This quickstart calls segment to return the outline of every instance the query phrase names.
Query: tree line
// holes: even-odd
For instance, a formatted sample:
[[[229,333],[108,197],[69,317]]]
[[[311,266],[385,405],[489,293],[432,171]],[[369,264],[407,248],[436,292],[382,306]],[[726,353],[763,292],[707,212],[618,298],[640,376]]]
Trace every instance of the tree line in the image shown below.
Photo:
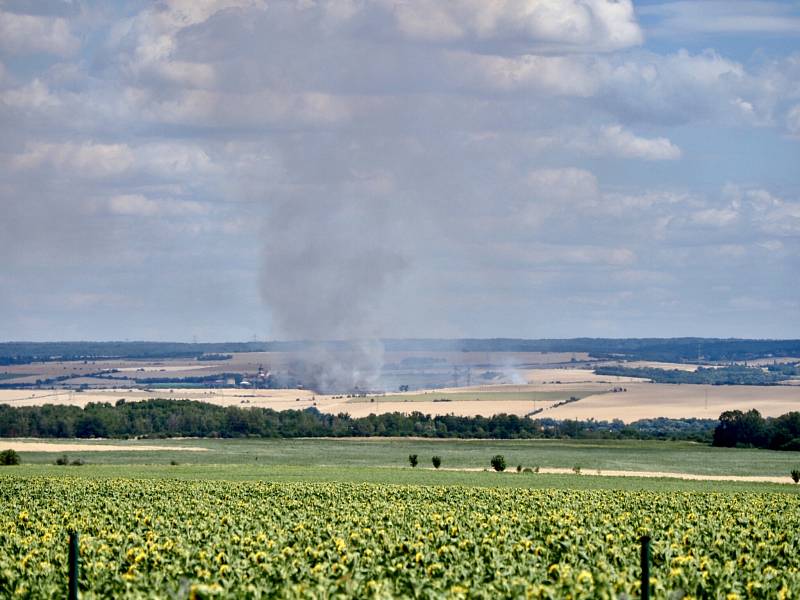
[[[735,410],[722,413],[713,436],[713,445],[725,447],[749,447],[779,450],[787,450],[800,451],[800,412],[790,412],[775,418],[763,418],[759,412],[755,409],[746,412]]]
[[[90,403],[84,407],[53,405],[26,407],[0,406],[0,437],[88,438],[99,437],[121,438],[140,437],[267,437],[271,438],[369,436],[416,436],[432,438],[471,438],[520,439],[543,438],[679,439],[710,442],[716,421],[692,419],[650,419],[628,424],[618,421],[558,421],[551,419],[534,419],[505,414],[483,417],[392,413],[355,418],[346,414],[328,415],[315,409],[278,411],[262,408],[223,407],[198,401],[154,399],[140,402]]]
[[[777,356],[797,356],[800,352],[800,340],[767,340],[692,338],[636,338],[614,339],[603,338],[533,339],[496,338],[492,339],[385,339],[381,341],[386,351],[393,352],[413,351],[502,352],[585,352],[596,358],[655,360],[665,362],[691,362],[697,360],[699,353],[708,361],[738,361]],[[306,350],[314,346],[322,346],[330,350],[345,350],[352,344],[346,340],[319,341],[283,341],[211,343],[150,342],[146,341],[80,342],[0,342],[0,365],[26,364],[31,362],[57,360],[90,360],[110,358],[148,359],[197,357],[212,353],[223,354],[237,352],[289,352]]]
[[[734,365],[716,368],[699,367],[694,371],[690,371],[678,369],[663,369],[651,367],[631,367],[615,366],[599,367],[595,369],[595,373],[599,375],[638,377],[650,379],[656,383],[683,384],[738,385],[774,385],[779,382],[800,374],[800,370],[792,364],[769,366],[767,370],[757,367],[750,367],[742,365]]]

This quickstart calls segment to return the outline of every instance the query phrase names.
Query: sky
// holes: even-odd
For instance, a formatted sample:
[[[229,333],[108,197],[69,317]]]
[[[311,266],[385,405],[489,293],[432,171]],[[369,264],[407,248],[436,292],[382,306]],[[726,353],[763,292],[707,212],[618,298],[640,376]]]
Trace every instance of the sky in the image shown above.
[[[800,337],[800,1],[454,0],[179,0],[166,1],[0,0],[0,340],[142,340],[209,341],[407,337]]]

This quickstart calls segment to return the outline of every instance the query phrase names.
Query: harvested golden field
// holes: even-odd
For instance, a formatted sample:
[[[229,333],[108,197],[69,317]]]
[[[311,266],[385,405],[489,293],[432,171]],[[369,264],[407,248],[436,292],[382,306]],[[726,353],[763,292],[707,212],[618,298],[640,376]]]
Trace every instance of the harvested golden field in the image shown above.
[[[722,411],[758,409],[763,416],[775,416],[800,409],[800,386],[731,386],[655,384],[629,378],[611,382],[591,381],[569,381],[565,376],[561,383],[501,384],[413,391],[401,394],[373,395],[357,398],[344,395],[319,395],[307,390],[291,389],[136,389],[122,388],[74,392],[66,390],[0,390],[0,403],[19,407],[52,404],[83,406],[90,402],[139,401],[152,398],[185,399],[207,402],[215,405],[269,408],[275,410],[305,409],[313,406],[322,412],[330,414],[346,413],[356,417],[394,412],[408,413],[419,412],[432,415],[487,416],[502,413],[524,416],[540,408],[539,418],[617,420],[628,422],[649,418],[717,418]],[[554,371],[575,373],[575,380],[588,371],[558,369]],[[553,406],[572,397],[580,400],[557,406]]]
[[[558,419],[603,420],[619,419],[625,422],[631,422],[642,419],[662,417],[675,418],[695,418],[716,419],[723,411],[756,409],[764,416],[778,416],[787,412],[800,410],[800,390],[795,386],[716,386],[708,385],[631,383],[625,385],[626,392],[610,393],[585,397],[579,401],[545,411],[538,416]]]
[[[113,404],[122,399],[132,402],[155,398],[195,400],[225,406],[234,405],[255,406],[280,410],[295,408],[306,408],[313,403],[314,393],[306,390],[286,389],[245,390],[239,389],[149,389],[125,389],[105,389],[76,392],[65,390],[0,390],[0,404],[8,404],[14,406],[35,406],[47,404],[67,404],[81,407],[91,402],[105,402]]]

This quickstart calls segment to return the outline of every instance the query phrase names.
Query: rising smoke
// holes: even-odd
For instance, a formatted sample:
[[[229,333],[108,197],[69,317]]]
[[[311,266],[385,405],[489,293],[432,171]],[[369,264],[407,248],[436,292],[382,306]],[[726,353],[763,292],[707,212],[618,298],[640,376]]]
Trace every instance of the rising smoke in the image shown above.
[[[381,304],[393,281],[397,280],[407,263],[397,239],[396,225],[387,206],[365,200],[303,197],[281,202],[274,207],[266,223],[262,284],[262,293],[270,311],[274,332],[282,338],[316,342],[300,356],[298,378],[308,387],[327,393],[373,390],[379,385],[384,353],[379,337],[381,332]],[[322,340],[348,340],[347,346],[323,344]]]

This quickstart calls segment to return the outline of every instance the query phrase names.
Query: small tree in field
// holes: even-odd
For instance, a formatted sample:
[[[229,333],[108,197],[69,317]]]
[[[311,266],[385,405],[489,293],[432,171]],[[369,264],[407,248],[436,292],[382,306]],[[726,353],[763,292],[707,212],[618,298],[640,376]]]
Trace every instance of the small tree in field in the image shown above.
[[[791,471],[791,476],[793,481],[797,484],[800,480],[800,470],[796,469],[795,469]]]
[[[8,449],[0,452],[0,465],[7,466],[19,465],[21,463],[21,459],[19,455],[16,451],[12,449]]]
[[[438,469],[441,465],[441,457],[437,456],[433,456],[432,459],[432,463],[434,467],[434,468]]]
[[[491,465],[495,471],[499,472],[504,471],[506,467],[506,463],[505,459],[503,455],[495,455],[491,460]]]
[[[408,457],[409,465],[410,463],[411,467],[416,467],[418,463],[418,455],[416,454],[410,454]]]

